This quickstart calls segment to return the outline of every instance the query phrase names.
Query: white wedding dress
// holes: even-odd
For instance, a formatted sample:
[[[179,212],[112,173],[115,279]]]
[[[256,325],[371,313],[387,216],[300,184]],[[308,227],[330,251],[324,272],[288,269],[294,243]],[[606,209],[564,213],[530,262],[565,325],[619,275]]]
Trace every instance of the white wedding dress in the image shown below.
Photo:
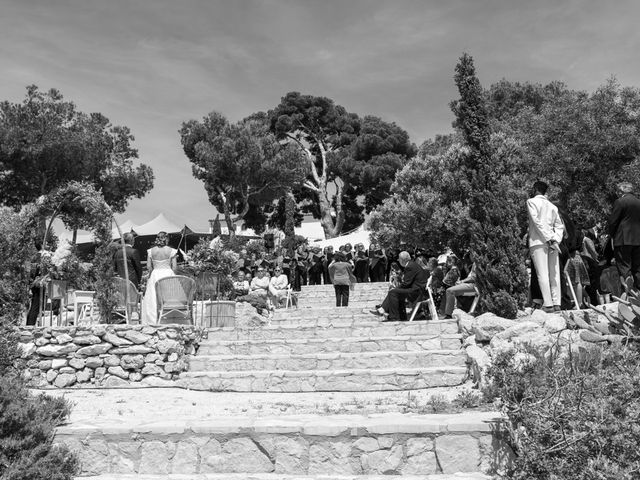
[[[172,260],[177,254],[177,250],[166,247],[160,248],[154,247],[148,251],[148,257],[153,263],[153,268],[146,285],[146,289],[142,304],[142,324],[157,324],[157,312],[156,283],[159,279],[174,275],[174,273],[171,267]]]

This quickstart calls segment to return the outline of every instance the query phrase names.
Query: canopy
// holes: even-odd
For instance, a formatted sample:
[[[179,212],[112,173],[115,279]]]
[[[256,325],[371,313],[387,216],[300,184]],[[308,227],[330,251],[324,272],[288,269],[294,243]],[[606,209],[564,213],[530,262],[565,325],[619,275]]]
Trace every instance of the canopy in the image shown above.
[[[355,231],[348,234],[330,239],[310,243],[311,246],[318,246],[322,248],[328,246],[332,246],[336,252],[339,247],[348,243],[354,246],[359,243],[362,243],[367,250],[370,244],[370,232],[362,227],[361,227]]]
[[[165,217],[161,212],[158,216],[146,223],[135,227],[134,230],[139,236],[154,235],[161,231],[163,231],[169,234],[182,232],[182,228],[172,222]]]

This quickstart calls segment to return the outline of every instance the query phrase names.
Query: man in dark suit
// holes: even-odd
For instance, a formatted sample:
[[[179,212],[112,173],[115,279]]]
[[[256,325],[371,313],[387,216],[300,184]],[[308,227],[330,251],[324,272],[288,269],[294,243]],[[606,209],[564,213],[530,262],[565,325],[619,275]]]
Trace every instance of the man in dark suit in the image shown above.
[[[122,235],[126,245],[125,248],[126,261],[129,279],[138,289],[142,276],[142,269],[140,256],[137,250],[133,248],[135,239],[133,234],[129,232]],[[118,277],[125,278],[125,260],[123,256],[122,248],[118,246],[113,255],[113,267]]]
[[[635,281],[635,288],[640,288],[640,200],[633,193],[632,183],[624,182],[617,185],[617,189],[620,198],[615,201],[608,223],[608,229],[610,237],[613,241],[616,264],[621,280],[629,286]]]
[[[404,270],[401,284],[397,287],[390,290],[379,308],[370,312],[382,316],[388,314],[388,318],[384,321],[407,321],[406,304],[406,300],[413,302],[420,298],[424,291],[428,280],[429,275],[428,271],[422,268],[416,261],[412,260],[410,254],[406,251],[401,251],[398,257],[398,261],[400,265]]]

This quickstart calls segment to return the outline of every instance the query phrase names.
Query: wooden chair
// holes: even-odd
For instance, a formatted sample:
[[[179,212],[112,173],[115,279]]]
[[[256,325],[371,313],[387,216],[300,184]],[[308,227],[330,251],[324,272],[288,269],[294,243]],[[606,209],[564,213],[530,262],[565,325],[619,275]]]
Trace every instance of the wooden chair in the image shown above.
[[[196,285],[195,279],[189,277],[176,275],[163,278],[156,282],[156,293],[158,313],[158,323],[162,323],[165,320],[170,320],[163,323],[181,323],[175,321],[175,317],[181,317],[188,323],[193,323],[193,313],[192,311]]]
[[[133,313],[136,312],[138,316],[138,322],[140,319],[140,294],[133,282],[129,281],[127,285],[126,280],[120,277],[115,277],[113,281],[116,292],[115,295],[116,304],[113,311],[113,314],[120,318],[124,318],[127,323],[131,323]],[[126,304],[127,292],[128,288],[128,304]]]
[[[425,292],[422,298],[414,304],[409,321],[414,321],[417,314],[425,304],[428,306],[429,312],[432,320],[439,320],[437,310],[431,289],[431,277],[430,277],[425,288]]]
[[[41,311],[39,317],[39,323],[43,326],[45,325],[47,305],[49,306],[49,322],[50,326],[53,326],[54,309],[54,302],[58,301],[59,303],[58,313],[56,316],[56,322],[58,326],[63,325],[63,313],[66,313],[65,301],[67,297],[67,282],[59,280],[50,280],[42,290],[42,295],[40,305]]]
[[[473,314],[475,311],[479,302],[480,298],[480,293],[477,287],[477,286],[474,285],[474,291],[472,292],[468,292],[460,294],[459,296],[468,297],[475,297],[468,313]]]
[[[289,285],[287,290],[287,294],[285,306],[285,309],[288,309],[290,307],[294,307],[294,305],[297,310],[298,306],[297,298],[295,295],[291,286],[292,285]]]

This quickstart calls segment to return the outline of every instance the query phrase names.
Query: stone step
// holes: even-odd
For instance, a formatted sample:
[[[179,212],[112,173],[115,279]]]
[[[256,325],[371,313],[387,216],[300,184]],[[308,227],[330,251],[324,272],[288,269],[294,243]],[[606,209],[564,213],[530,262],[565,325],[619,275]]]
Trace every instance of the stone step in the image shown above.
[[[314,370],[258,370],[236,371],[191,371],[181,374],[177,382],[180,387],[200,391],[231,392],[316,392],[339,391],[343,392],[364,391],[396,391],[461,385],[467,377],[467,368],[463,366],[444,367],[400,368],[374,369]]]
[[[118,474],[108,474],[104,475],[75,477],[79,480],[492,480],[490,476],[479,473],[466,473],[419,475],[328,475],[323,474],[313,475],[296,475],[268,474],[225,473],[221,474]]]
[[[455,349],[460,349],[462,338],[460,334],[446,334],[442,335],[412,335],[388,337],[346,337],[307,339],[235,340],[212,340],[211,337],[198,347],[198,355],[235,355],[287,354],[296,355],[315,353],[330,353],[334,352],[353,353],[389,350],[390,351],[401,351]]]
[[[363,283],[357,283],[355,287],[355,291],[380,291],[389,289],[389,282],[365,282]],[[321,285],[307,285],[301,286],[301,293],[330,292],[335,292],[333,284],[323,284]]]
[[[305,309],[291,310],[288,313],[276,310],[270,323],[273,325],[289,325],[322,326],[344,324],[353,324],[365,322],[380,322],[382,318],[373,314],[367,309],[351,307],[334,307],[330,308]],[[422,319],[417,321],[423,321],[424,317]]]
[[[465,366],[466,354],[463,350],[440,350],[401,352],[387,351],[356,353],[322,353],[298,355],[279,354],[259,355],[200,355],[190,358],[189,365],[189,371],[236,371],[259,370],[319,370],[374,369],[438,367],[451,366]]]
[[[502,418],[498,412],[475,412],[446,415],[402,414],[396,413],[372,415],[317,415],[218,417],[197,421],[171,421],[170,414],[153,422],[112,424],[104,428],[90,423],[66,425],[57,429],[55,443],[66,443],[79,457],[82,476],[95,475],[98,479],[147,480],[161,478],[176,480],[196,479],[201,480],[243,479],[262,480],[288,479],[331,480],[373,480],[366,475],[407,475],[401,478],[432,478],[427,475],[441,474],[433,479],[481,479],[481,476],[449,476],[457,472],[483,473],[490,475],[505,467],[512,454],[501,437]],[[161,475],[146,478],[134,475]]]
[[[373,337],[393,337],[403,335],[427,335],[458,334],[458,326],[455,320],[401,322],[382,322],[378,320],[357,322],[350,324],[339,323],[335,325],[319,326],[314,324],[312,319],[306,324],[302,325],[296,324],[277,325],[277,324],[248,329],[238,329],[234,327],[213,327],[208,329],[208,339],[213,341],[222,340],[279,339],[354,337],[368,338]],[[207,345],[207,339],[201,343]]]

